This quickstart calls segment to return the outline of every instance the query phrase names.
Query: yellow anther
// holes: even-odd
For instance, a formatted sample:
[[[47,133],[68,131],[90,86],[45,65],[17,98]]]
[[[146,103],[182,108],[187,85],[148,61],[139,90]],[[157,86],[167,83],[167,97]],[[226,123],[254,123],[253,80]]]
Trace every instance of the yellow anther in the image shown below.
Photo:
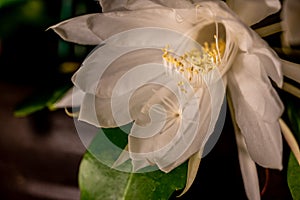
[[[200,87],[203,83],[202,76],[200,75],[206,74],[212,70],[220,64],[223,55],[225,50],[226,44],[222,39],[218,39],[216,35],[214,35],[215,41],[210,43],[204,42],[202,49],[192,49],[186,52],[181,55],[177,55],[171,50],[170,50],[168,45],[162,49],[163,53],[162,57],[168,70],[167,73],[171,74],[170,70],[178,73],[185,77],[195,88]],[[188,92],[182,87],[184,83],[179,80],[178,85],[183,92]]]
[[[178,86],[180,86],[184,85],[184,82],[183,81],[179,81],[178,84]]]

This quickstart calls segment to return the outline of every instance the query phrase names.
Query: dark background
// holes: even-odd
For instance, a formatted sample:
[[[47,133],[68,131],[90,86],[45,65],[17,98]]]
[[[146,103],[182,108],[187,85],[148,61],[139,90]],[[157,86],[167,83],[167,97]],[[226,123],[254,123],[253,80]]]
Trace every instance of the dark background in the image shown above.
[[[15,2],[4,6],[0,5],[0,144],[0,199],[32,200],[39,199],[79,199],[80,195],[77,178],[80,161],[84,153],[85,149],[78,136],[72,118],[68,117],[63,110],[49,111],[46,107],[25,117],[14,117],[14,110],[17,106],[32,96],[38,96],[42,99],[59,86],[71,84],[70,78],[74,70],[67,72],[62,72],[62,64],[71,62],[80,63],[92,47],[84,47],[64,42],[51,30],[45,31],[48,27],[65,19],[86,13],[102,11],[97,1],[89,0],[64,0],[60,1],[32,0],[16,0]],[[182,199],[218,199],[222,198],[239,199],[246,199],[239,167],[235,141],[230,116],[228,116],[222,135],[215,148],[202,160],[197,178],[192,188]],[[265,186],[266,173],[269,173],[268,187],[262,197],[264,199],[291,199],[286,180],[286,171],[268,170],[258,167],[261,188]],[[285,143],[285,165],[289,151]],[[274,44],[278,44],[278,37],[274,38],[269,38]],[[171,199],[175,199],[175,193]]]

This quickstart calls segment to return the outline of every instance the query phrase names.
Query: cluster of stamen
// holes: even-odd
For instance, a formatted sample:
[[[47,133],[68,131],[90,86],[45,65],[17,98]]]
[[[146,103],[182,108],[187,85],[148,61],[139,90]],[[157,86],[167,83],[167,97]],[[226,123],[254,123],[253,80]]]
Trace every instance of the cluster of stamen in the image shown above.
[[[184,76],[194,88],[202,87],[201,86],[203,82],[202,75],[206,74],[212,70],[220,64],[225,48],[225,42],[222,40],[217,40],[216,38],[216,42],[210,43],[205,42],[203,47],[199,50],[200,49],[193,49],[184,53],[183,55],[178,55],[172,50],[167,46],[161,50],[164,52],[162,56],[164,65],[166,69],[167,74]],[[185,84],[182,80],[178,80],[178,86],[181,87]]]

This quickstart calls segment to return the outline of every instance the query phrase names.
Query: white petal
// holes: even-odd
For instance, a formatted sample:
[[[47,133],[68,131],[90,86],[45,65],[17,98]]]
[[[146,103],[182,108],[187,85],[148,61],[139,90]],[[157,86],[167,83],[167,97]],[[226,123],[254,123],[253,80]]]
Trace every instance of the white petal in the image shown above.
[[[112,90],[117,82],[122,76],[127,75],[127,72],[131,71],[138,67],[148,63],[162,63],[162,53],[161,49],[165,47],[168,44],[181,55],[185,53],[188,50],[196,48],[200,48],[198,43],[185,36],[180,33],[165,29],[149,28],[143,29],[136,29],[118,34],[105,40],[105,44],[96,48],[86,59],[73,77],[74,84],[85,92],[93,94],[96,94],[102,98],[110,98],[111,96]],[[143,76],[145,80],[153,80],[153,71],[142,73],[137,76]],[[124,89],[123,94],[132,89],[130,82],[123,85]],[[128,80],[134,83],[136,79],[130,79]],[[165,35],[169,35],[166,39]],[[161,68],[165,68],[162,65]]]
[[[78,87],[84,91],[88,93],[95,94],[102,98],[111,98],[113,90],[120,95],[127,93],[132,90],[136,89],[137,85],[135,78],[127,78],[128,83],[123,83],[123,87],[118,89],[120,91],[116,91],[115,87],[118,82],[122,77],[126,75],[128,76],[130,71],[134,72],[134,69],[138,70],[139,66],[149,63],[161,63],[162,57],[162,51],[157,49],[146,49],[136,50],[127,48],[123,49],[112,46],[106,45],[101,47],[96,50],[84,61],[82,66],[75,74],[72,79],[74,84]],[[154,71],[150,71],[145,68],[145,72],[141,74],[135,74],[138,75],[143,75],[144,82],[154,79],[157,74],[154,74]],[[143,78],[139,76],[139,80]],[[158,69],[159,70],[163,72],[162,70]]]
[[[240,17],[246,24],[250,26],[256,23],[257,23],[268,16],[275,13],[279,11],[281,7],[280,1],[278,0],[226,0],[227,3],[232,10],[237,13]]]
[[[99,0],[100,6],[101,4],[102,12],[108,12],[120,10],[124,10],[126,9],[126,5],[128,1],[120,0]]]
[[[252,159],[260,165],[267,168],[273,168],[282,169],[282,139],[278,119],[282,112],[282,105],[275,92],[272,92],[272,88],[266,87],[264,82],[258,78],[252,77],[248,74],[238,73],[238,71],[231,71],[228,74],[228,83],[234,107],[237,123],[245,139],[249,153]],[[240,65],[240,70],[244,70],[245,66]],[[245,80],[240,79],[244,77]],[[242,83],[238,82],[242,81]]]
[[[150,8],[156,8],[166,6],[164,7],[175,8],[186,8],[192,6],[191,2],[184,0],[171,0],[173,1],[165,0],[133,0],[129,1],[119,0],[100,0],[101,7],[103,12],[119,11],[124,10],[134,10]]]
[[[263,63],[257,55],[251,54],[239,54],[231,70],[233,77],[235,80],[239,89],[241,96],[250,107],[255,112],[259,115],[262,120],[270,122],[276,122],[281,115],[283,111],[283,106],[281,101],[275,90],[272,86],[263,67],[264,67]]]
[[[253,52],[255,52],[255,53],[261,61],[262,68],[266,71],[267,75],[276,83],[278,87],[282,87],[283,83],[283,78],[282,67],[282,63],[281,61],[275,52],[271,49],[267,47],[265,48],[254,48]]]
[[[123,11],[109,13],[105,13],[96,15],[89,19],[90,23],[89,24],[89,29],[96,34],[99,38],[106,39],[111,36],[121,32],[138,28],[151,27],[165,28],[176,31],[181,32],[187,32],[191,28],[191,24],[187,21],[181,21],[178,19],[178,15],[174,9],[156,8],[158,9],[150,9],[130,11],[130,12],[126,11],[122,12]]]
[[[192,6],[192,1],[182,0],[171,0],[173,1],[167,0],[150,0],[158,4],[171,8],[191,8]],[[140,0],[142,1],[144,0]]]
[[[86,122],[97,127],[100,127],[101,122],[102,124],[101,120],[99,120],[98,120],[95,108],[95,95],[94,95],[87,93],[86,94],[83,99],[80,109],[78,120]],[[114,127],[114,122],[109,122],[109,120],[105,121],[106,124],[113,125],[110,127]],[[102,108],[98,108],[96,109],[100,109]],[[98,122],[100,121],[100,123]]]
[[[246,194],[249,200],[250,199],[260,199],[260,193],[258,176],[255,162],[251,158],[246,145],[245,140],[242,134],[241,135],[241,131],[236,122],[235,109],[233,106],[232,95],[228,95],[228,103],[233,123],[235,134],[236,141],[238,150],[238,154],[241,172],[243,179],[244,186]]]
[[[79,89],[75,87],[72,87],[66,92],[62,98],[53,105],[54,108],[58,108],[73,107],[79,107],[81,104],[83,100],[84,96],[85,93]]]
[[[131,93],[127,93],[123,95],[117,96],[112,97],[114,98],[102,98],[90,93],[85,93],[80,109],[79,116],[78,120],[86,122],[93,125],[97,127],[107,128],[118,127],[122,126],[134,121],[134,118],[140,110],[144,104],[145,100],[144,98],[134,98],[135,102],[130,102]],[[146,95],[142,96],[141,94],[145,92],[149,92],[142,88],[140,90],[136,91],[133,96],[144,97],[150,98]]]
[[[251,158],[247,149],[247,147],[243,136],[238,129],[235,129],[235,133],[238,150],[238,154],[241,172],[243,179],[244,187],[248,198],[252,200],[259,200],[260,198],[260,192],[258,176],[256,167],[255,163]]]
[[[149,0],[132,0],[128,1],[120,0],[99,0],[102,8],[102,12],[120,11],[125,10],[134,10],[143,9],[147,8],[160,7],[161,5],[155,3],[155,1]]]
[[[161,88],[149,101],[146,105],[146,109],[145,114],[149,110],[151,117],[151,123],[145,127],[135,126],[132,129],[129,139],[129,151],[131,155],[131,158],[139,164],[144,163],[140,166],[145,166],[155,164],[163,171],[168,172],[181,164],[194,154],[204,147],[209,137],[214,130],[219,114],[221,106],[223,102],[222,93],[224,94],[224,85],[223,87],[209,88],[201,88],[197,91],[196,98],[190,98],[183,106],[182,114],[179,115],[180,106],[173,95],[164,88]],[[153,105],[162,103],[166,106],[165,111],[166,115],[160,115],[160,111],[156,117],[152,117],[156,114],[152,113],[158,109],[151,110],[152,106]],[[215,77],[210,77],[212,80],[207,79],[208,87],[213,87],[214,84],[220,84]]]
[[[86,15],[85,15],[66,20],[59,23],[48,28],[53,30],[63,39],[67,41],[85,45],[97,45],[101,43],[102,39],[100,38],[91,31],[88,27],[90,26],[89,23],[89,18],[99,14],[88,14]]]
[[[281,13],[282,22],[282,26],[284,30],[284,40],[286,41],[288,45],[300,45],[300,29],[299,24],[300,14],[299,10],[300,8],[300,1],[298,0],[285,0],[283,3],[283,9]]]
[[[79,120],[87,122],[92,124],[98,127],[110,128],[111,127],[119,127],[134,121],[140,125],[144,125],[148,121],[147,117],[141,117],[141,111],[149,99],[151,98],[153,89],[157,89],[161,87],[161,85],[148,83],[146,79],[142,80],[146,82],[141,82],[136,79],[131,79],[135,76],[130,73],[131,80],[136,80],[132,86],[128,85],[128,87],[133,89],[128,91],[119,87],[119,85],[123,86],[127,86],[128,81],[123,81],[121,78],[119,84],[116,84],[115,90],[122,92],[121,95],[118,91],[115,95],[114,90],[109,98],[102,98],[98,95],[87,93],[82,104],[79,117]],[[146,70],[142,70],[142,72],[147,72]]]

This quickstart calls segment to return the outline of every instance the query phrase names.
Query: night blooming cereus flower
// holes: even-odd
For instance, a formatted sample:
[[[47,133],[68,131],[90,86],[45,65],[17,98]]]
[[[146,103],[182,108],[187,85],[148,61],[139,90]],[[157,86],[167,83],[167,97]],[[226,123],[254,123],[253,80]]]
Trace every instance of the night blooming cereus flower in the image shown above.
[[[236,122],[236,135],[238,143],[240,164],[247,195],[251,199],[259,199],[259,187],[255,163],[267,168],[282,169],[282,139],[279,120],[284,108],[280,99],[272,85],[270,78],[281,88],[282,82],[281,62],[273,50],[248,26],[281,9],[277,0],[269,1],[228,1],[228,5],[223,1],[147,0],[119,1],[115,0],[109,1],[101,0],[103,13],[89,14],[70,19],[50,27],[64,39],[68,41],[85,45],[99,45],[87,58],[72,79],[75,89],[59,102],[56,106],[80,106],[78,118],[95,126],[106,128],[117,127],[134,122],[128,137],[128,144],[112,167],[117,167],[130,158],[135,172],[152,164],[167,173],[189,159],[189,167],[187,185],[185,191],[190,187],[195,177],[206,143],[218,125],[217,120],[222,111],[222,105],[227,94],[232,110],[232,115]],[[245,15],[243,11],[241,17],[236,14],[243,2],[247,2],[254,15]],[[73,95],[73,104],[69,101]],[[254,10],[259,9],[259,16]],[[229,4],[236,13],[231,10]]]

